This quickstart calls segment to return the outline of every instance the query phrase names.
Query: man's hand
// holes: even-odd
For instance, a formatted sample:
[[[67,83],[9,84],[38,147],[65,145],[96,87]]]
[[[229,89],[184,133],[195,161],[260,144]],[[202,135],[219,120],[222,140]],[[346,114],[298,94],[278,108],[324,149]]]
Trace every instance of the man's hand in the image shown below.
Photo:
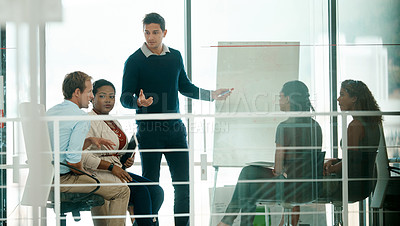
[[[114,167],[112,169],[111,173],[116,176],[122,181],[120,182],[131,182],[132,180],[131,176],[124,170],[120,167],[116,165],[114,165]]]
[[[132,166],[134,162],[135,152],[134,152],[132,157],[127,159],[125,163],[124,164],[125,167],[128,168]]]
[[[94,137],[89,137],[85,139],[85,145],[87,141],[91,144],[88,145],[96,145],[98,148],[99,150],[101,147],[102,144],[106,149],[110,150],[115,149],[112,147],[117,145],[110,140],[102,138]]]
[[[137,98],[137,103],[138,107],[146,107],[150,106],[153,102],[153,97],[149,97],[147,100],[144,94],[143,95],[143,91],[141,88],[139,95],[138,100]]]
[[[218,89],[214,91],[212,91],[211,95],[214,100],[224,100],[232,93],[233,89],[233,88],[229,89]]]

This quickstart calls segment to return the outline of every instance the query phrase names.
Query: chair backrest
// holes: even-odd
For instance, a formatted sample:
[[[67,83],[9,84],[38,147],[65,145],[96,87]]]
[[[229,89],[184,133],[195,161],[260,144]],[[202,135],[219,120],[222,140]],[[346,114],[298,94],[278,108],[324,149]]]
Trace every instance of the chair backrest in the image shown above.
[[[377,181],[373,193],[370,207],[374,208],[378,208],[378,209],[382,207],[385,195],[389,180],[390,177],[389,164],[387,152],[385,139],[383,129],[381,125],[380,126],[380,141],[378,149],[378,153],[376,157],[376,161]]]
[[[307,182],[284,182],[284,188],[283,203],[306,203],[314,201],[318,198],[318,193],[322,186],[322,183],[318,181],[311,181]],[[311,172],[307,172],[306,177],[299,174],[293,175],[288,175],[288,179],[312,179],[310,180],[322,179],[325,152],[309,152],[303,155],[308,156],[303,159],[298,159],[291,161],[293,165],[297,165],[296,171],[300,172],[304,171],[303,168]]]
[[[25,187],[21,203],[22,205],[35,206],[46,206],[54,174],[54,169],[52,163],[52,154],[48,129],[46,120],[45,121],[39,119],[45,115],[45,109],[44,105],[29,103],[20,103],[20,115],[22,124],[22,128],[25,144],[28,162],[29,172],[28,178]]]

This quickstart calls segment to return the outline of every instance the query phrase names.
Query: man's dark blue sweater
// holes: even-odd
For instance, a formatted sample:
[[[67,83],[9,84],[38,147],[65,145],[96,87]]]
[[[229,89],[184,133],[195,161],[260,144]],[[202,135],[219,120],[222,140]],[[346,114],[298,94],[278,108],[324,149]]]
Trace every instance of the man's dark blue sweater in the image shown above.
[[[125,63],[122,86],[122,92],[120,100],[122,104],[125,108],[137,109],[137,113],[179,113],[179,106],[178,91],[185,96],[196,99],[206,100],[210,101],[210,91],[198,88],[189,80],[184,69],[182,57],[179,51],[169,48],[170,52],[168,52],[164,55],[151,55],[147,58],[140,48],[129,57]],[[137,99],[141,88],[146,98],[153,97],[153,104],[148,107],[137,107]]]

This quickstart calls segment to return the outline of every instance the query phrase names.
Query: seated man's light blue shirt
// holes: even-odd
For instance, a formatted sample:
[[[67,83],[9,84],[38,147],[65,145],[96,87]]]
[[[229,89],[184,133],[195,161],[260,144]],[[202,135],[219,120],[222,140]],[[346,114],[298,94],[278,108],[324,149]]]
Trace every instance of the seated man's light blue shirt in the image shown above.
[[[81,161],[82,150],[85,139],[90,128],[90,121],[60,121],[59,128],[60,150],[60,162],[67,163],[65,162],[73,163],[77,163]],[[64,100],[61,104],[56,105],[48,110],[46,114],[48,116],[75,116],[87,115],[87,113],[80,109],[78,105],[68,100]],[[52,150],[54,150],[54,131],[53,122],[49,122],[48,126],[51,142]],[[69,172],[70,170],[67,166],[60,166],[60,174],[64,174]]]

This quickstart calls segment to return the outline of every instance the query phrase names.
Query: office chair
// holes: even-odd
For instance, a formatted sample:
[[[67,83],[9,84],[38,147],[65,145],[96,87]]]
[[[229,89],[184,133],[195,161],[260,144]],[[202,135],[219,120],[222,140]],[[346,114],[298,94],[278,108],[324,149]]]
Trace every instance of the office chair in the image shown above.
[[[285,210],[285,225],[290,225],[290,215],[291,209],[295,206],[299,206],[311,203],[322,204],[333,204],[334,208],[334,226],[343,225],[342,214],[343,207],[342,198],[342,191],[341,186],[335,194],[331,196],[327,196],[326,194],[322,194],[322,183],[328,183],[326,182],[319,182],[314,184],[312,188],[312,192],[305,193],[306,196],[299,194],[292,194],[291,197],[286,194],[283,196],[282,205]],[[349,194],[348,203],[353,203],[361,201],[365,199],[370,195],[374,188],[372,179],[373,177],[377,152],[367,152],[363,153],[356,153],[362,155],[363,163],[366,164],[365,168],[369,170],[364,174],[366,175],[364,178],[369,181],[369,186],[362,188],[366,189],[362,192],[357,191]],[[323,157],[321,162],[320,155],[318,158],[318,171],[317,178],[320,179],[322,178],[323,166]],[[356,182],[348,182],[351,183],[358,183]]]
[[[258,199],[256,204],[265,206],[266,220],[267,222],[267,206],[276,204],[281,205],[284,209],[284,225],[290,225],[290,221],[291,211],[294,206],[300,206],[310,204],[318,199],[318,191],[322,188],[322,183],[318,181],[298,182],[290,182],[290,179],[298,179],[313,180],[322,179],[322,171],[324,162],[325,152],[316,152],[304,152],[299,151],[293,152],[293,156],[285,160],[285,164],[289,169],[292,165],[295,170],[288,172],[287,176],[288,182],[277,182],[276,186],[283,192],[274,199]]]
[[[393,172],[400,176],[399,168],[393,167],[389,165],[389,162],[383,129],[380,125],[380,135],[381,133],[380,144],[378,149],[378,153],[376,159],[376,172],[377,178],[376,183],[371,199],[370,207],[373,211],[373,220],[372,218],[373,225],[384,225],[384,221],[383,210],[384,202],[389,185],[391,177],[391,172]]]
[[[28,159],[29,173],[21,204],[29,206],[55,208],[54,197],[54,190],[51,188],[54,175],[54,165],[48,129],[47,122],[39,119],[45,115],[45,110],[44,105],[28,103],[20,103],[20,111],[24,141]],[[104,201],[103,197],[93,193],[100,188],[99,184],[94,190],[89,193],[60,193],[60,216],[64,217],[61,221],[62,226],[66,226],[65,214],[71,211],[75,221],[80,221],[80,211],[90,211],[91,207],[103,205]],[[59,164],[66,166],[90,177],[95,180],[98,184],[100,183],[96,178],[74,167],[64,163]]]
[[[377,154],[377,152],[366,152],[362,153],[356,153],[362,156],[363,161],[366,171],[363,178],[370,181],[366,187],[365,185],[356,190],[349,190],[348,201],[349,204],[357,202],[362,201],[368,197],[369,197],[374,188],[373,180],[374,178],[375,163]],[[336,192],[332,195],[323,194],[321,191],[319,196],[315,203],[322,204],[333,204],[334,208],[334,226],[343,225],[342,214],[343,209],[342,190],[342,184],[340,183],[339,187]],[[358,183],[361,181],[351,181],[351,178],[349,174],[349,184],[354,183]],[[323,183],[329,183],[324,181]]]
[[[90,211],[92,207],[99,206],[103,205],[105,202],[103,197],[94,193],[100,188],[100,182],[98,179],[91,175],[74,167],[64,163],[60,162],[60,165],[64,165],[81,173],[88,176],[94,180],[95,180],[98,185],[89,193],[72,193],[60,192],[60,217],[62,217],[61,221],[61,225],[64,226],[66,225],[66,220],[65,218],[67,213],[71,212],[74,219],[77,222],[81,220],[80,211]],[[49,201],[47,205],[48,208],[55,208],[54,197],[54,190],[52,189],[49,196]]]
[[[281,204],[284,209],[285,214],[284,221],[284,225],[290,225],[290,221],[291,211],[294,206],[301,206],[310,204],[317,200],[318,198],[319,191],[322,187],[322,183],[318,181],[314,181],[310,182],[290,182],[284,184],[284,192],[282,197]],[[317,154],[308,152],[302,155],[306,157],[289,160],[289,164],[297,165],[297,166],[297,170],[292,173],[292,176],[289,172],[288,179],[298,179],[315,180],[322,179],[322,173],[324,162],[325,152],[317,152]],[[298,166],[301,163],[301,167]]]

